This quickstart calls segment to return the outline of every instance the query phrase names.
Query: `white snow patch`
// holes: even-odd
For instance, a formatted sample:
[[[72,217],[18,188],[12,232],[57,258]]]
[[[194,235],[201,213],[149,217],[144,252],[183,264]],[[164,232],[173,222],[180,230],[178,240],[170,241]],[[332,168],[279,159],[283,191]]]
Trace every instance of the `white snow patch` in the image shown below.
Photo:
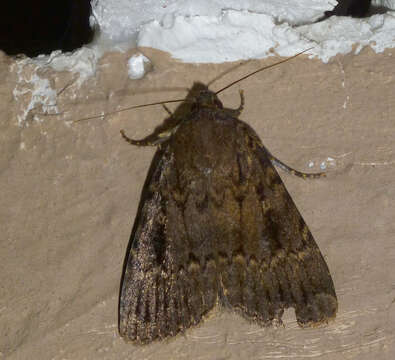
[[[340,53],[345,54],[351,52],[354,45],[359,45],[354,53],[359,53],[364,46],[369,45],[377,52],[381,52],[386,48],[395,47],[395,12],[391,12],[383,15],[374,15],[370,18],[362,19],[347,17],[331,17],[325,21],[310,25],[306,25],[302,26],[297,29],[298,33],[306,39],[311,40],[316,46],[311,52],[324,62],[328,62],[330,58]]]
[[[186,62],[220,62],[251,58],[263,58],[271,55],[268,50],[272,48],[281,56],[290,56],[311,46],[316,46],[310,53],[313,57],[317,57],[326,62],[338,53],[350,53],[355,45],[357,54],[364,46],[370,45],[377,52],[381,52],[386,48],[395,47],[394,11],[362,19],[355,19],[347,17],[335,17],[313,24],[326,10],[330,10],[337,4],[337,0],[157,0],[104,0],[94,2],[94,13],[100,26],[102,44],[108,44],[109,39],[115,43],[133,43],[138,46],[147,46],[170,52],[176,58]],[[395,0],[374,0],[373,4],[395,10]]]
[[[104,51],[97,47],[83,47],[73,52],[63,53],[59,50],[53,52],[47,56],[41,55],[33,59],[27,59],[27,62],[30,62],[42,67],[47,66],[59,71],[68,71],[79,74],[76,84],[78,87],[87,79],[95,74],[98,59],[100,58]]]
[[[187,62],[218,62],[260,57],[264,57],[275,44],[271,35],[275,25],[272,17],[264,14],[253,14],[230,10],[222,13],[220,17],[208,16],[199,16],[189,17],[178,16],[168,20],[164,24],[157,21],[152,22],[144,26],[139,33],[138,42],[139,46],[152,47],[172,53],[174,57]],[[257,48],[256,44],[262,44]]]
[[[17,116],[19,126],[30,125],[26,120],[30,111],[37,108],[44,114],[54,114],[58,113],[57,102],[57,90],[52,88],[48,79],[40,77],[38,70],[46,67],[50,67],[58,71],[68,71],[79,74],[72,84],[78,89],[84,81],[95,74],[97,62],[103,52],[84,47],[71,53],[63,53],[60,51],[55,51],[47,56],[41,55],[35,58],[26,58],[20,59],[12,66],[11,71],[16,70],[18,79],[17,84],[13,91],[14,99],[18,101],[22,100],[26,101],[26,96],[30,95],[27,106],[22,106],[21,114]],[[37,121],[43,121],[39,116],[35,115],[32,118]]]
[[[128,61],[128,74],[131,79],[141,79],[145,74],[151,64],[150,60],[142,54],[138,53],[130,57]]]
[[[56,105],[57,93],[51,86],[48,79],[39,77],[35,71],[26,74],[23,71],[24,66],[22,62],[17,63],[18,82],[13,91],[13,96],[16,101],[27,99],[27,105],[21,109],[21,114],[17,116],[19,126],[28,125],[30,124],[25,121],[30,111],[36,108],[40,108],[43,113],[57,113],[58,109]],[[33,120],[40,121],[38,117],[34,115]]]

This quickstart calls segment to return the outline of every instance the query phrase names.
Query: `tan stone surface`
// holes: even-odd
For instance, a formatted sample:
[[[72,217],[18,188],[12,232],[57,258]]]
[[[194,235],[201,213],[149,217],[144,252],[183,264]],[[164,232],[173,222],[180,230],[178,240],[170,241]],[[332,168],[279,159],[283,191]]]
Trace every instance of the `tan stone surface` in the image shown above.
[[[282,178],[315,237],[329,265],[338,295],[339,311],[336,320],[326,327],[303,330],[297,326],[292,310],[285,313],[285,328],[262,328],[230,313],[216,313],[200,326],[173,340],[140,347],[125,343],[117,334],[117,303],[122,264],[146,174],[154,153],[154,148],[134,148],[121,139],[118,131],[123,127],[129,136],[139,138],[148,134],[167,116],[160,105],[112,115],[105,120],[92,120],[73,124],[69,121],[136,104],[182,97],[195,80],[207,82],[219,77],[210,87],[215,90],[264,64],[273,63],[274,58],[243,64],[197,65],[174,62],[167,54],[144,48],[144,53],[153,61],[154,69],[141,80],[128,80],[126,62],[132,52],[106,54],[100,61],[95,78],[90,79],[79,89],[74,82],[57,96],[58,116],[43,115],[40,106],[32,110],[20,127],[17,119],[30,100],[29,93],[15,102],[12,91],[19,86],[15,61],[0,54],[0,182],[1,196],[0,219],[0,359],[164,359],[281,359],[294,358],[345,359],[394,359],[395,355],[395,71],[393,51],[376,54],[367,48],[358,55],[339,56],[327,64],[301,57],[251,78],[222,93],[220,97],[227,107],[238,107],[239,101],[238,88],[244,89],[246,100],[245,110],[241,117],[255,129],[271,152],[288,164],[304,171],[319,171],[319,164],[331,156],[328,178],[305,181],[280,171]],[[51,86],[59,92],[75,78],[73,74],[41,68],[40,77],[49,79]],[[34,67],[25,66],[21,71],[34,73]],[[309,161],[314,161],[315,167],[308,169]]]

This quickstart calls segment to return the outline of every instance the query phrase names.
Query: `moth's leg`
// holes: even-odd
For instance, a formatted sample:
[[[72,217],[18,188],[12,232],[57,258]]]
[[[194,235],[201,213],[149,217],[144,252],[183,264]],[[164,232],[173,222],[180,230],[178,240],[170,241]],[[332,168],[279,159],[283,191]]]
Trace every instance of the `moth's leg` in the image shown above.
[[[173,114],[165,104],[162,104],[163,107],[166,112],[171,116],[173,116]]]
[[[156,146],[170,138],[178,128],[181,122],[181,121],[176,119],[170,109],[164,104],[162,104],[164,109],[170,116],[169,121],[170,119],[176,123],[163,129],[164,128],[158,129],[153,133],[145,138],[144,139],[136,140],[130,138],[126,135],[124,130],[120,131],[123,138],[128,142],[133,145],[138,146]]]
[[[235,117],[241,116],[240,115],[244,108],[245,101],[244,94],[243,90],[239,90],[240,98],[240,106],[236,109],[226,109],[227,112],[231,115]]]
[[[159,133],[155,133],[143,139],[139,140],[135,140],[130,138],[126,135],[124,130],[120,130],[120,132],[123,138],[129,143],[136,146],[156,146],[170,138],[172,134],[176,131],[179,125],[178,125]]]
[[[305,179],[308,178],[317,178],[326,176],[325,172],[311,173],[307,173],[301,172],[290,167],[274,156],[268,152],[268,154],[269,158],[273,165],[275,165],[290,173],[294,175]]]
[[[238,114],[239,115],[240,115],[244,108],[245,100],[244,96],[244,92],[241,88],[239,91],[240,99],[240,104],[238,108],[237,110],[236,108],[236,110]]]

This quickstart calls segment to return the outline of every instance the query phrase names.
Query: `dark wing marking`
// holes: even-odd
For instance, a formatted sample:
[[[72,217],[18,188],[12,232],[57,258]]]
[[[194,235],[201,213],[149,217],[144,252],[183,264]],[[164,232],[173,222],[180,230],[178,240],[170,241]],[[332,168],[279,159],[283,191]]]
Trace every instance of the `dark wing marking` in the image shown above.
[[[272,164],[263,146],[254,131],[247,124],[240,123],[238,127],[238,136],[240,140],[237,165],[239,174],[235,188],[240,190],[235,197],[238,201],[241,245],[234,249],[228,264],[221,273],[221,277],[224,290],[223,303],[234,308],[247,317],[263,324],[270,324],[273,320],[281,322],[281,317],[285,308],[294,307],[298,323],[302,326],[323,322],[336,316],[337,300],[332,280],[326,263],[308,228]]]
[[[214,265],[213,259],[206,259],[203,270],[201,261],[188,248],[188,231],[185,226],[182,205],[183,192],[179,192],[178,204],[176,198],[177,179],[174,161],[174,155],[166,145],[163,150],[159,150],[154,159],[143,193],[138,214],[131,237],[131,244],[124,267],[119,306],[119,329],[121,336],[128,340],[142,344],[175,335],[195,324],[215,305],[218,290],[216,278],[209,275]]]

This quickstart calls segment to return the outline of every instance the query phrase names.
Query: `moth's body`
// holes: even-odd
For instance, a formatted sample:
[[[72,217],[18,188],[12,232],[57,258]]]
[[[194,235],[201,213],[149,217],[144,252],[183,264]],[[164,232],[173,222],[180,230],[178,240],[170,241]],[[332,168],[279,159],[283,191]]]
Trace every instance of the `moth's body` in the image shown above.
[[[337,300],[329,270],[311,234],[271,162],[270,158],[255,132],[246,124],[235,117],[240,110],[224,109],[215,94],[206,89],[199,93],[188,117],[181,120],[177,128],[161,146],[156,156],[157,163],[153,163],[142,197],[139,214],[132,233],[131,248],[126,261],[120,300],[120,333],[124,338],[139,343],[145,343],[177,334],[195,324],[217,304],[235,309],[245,317],[264,325],[280,321],[284,308],[294,307],[299,325],[307,325],[324,322],[336,315]],[[135,144],[139,142],[128,139]]]

